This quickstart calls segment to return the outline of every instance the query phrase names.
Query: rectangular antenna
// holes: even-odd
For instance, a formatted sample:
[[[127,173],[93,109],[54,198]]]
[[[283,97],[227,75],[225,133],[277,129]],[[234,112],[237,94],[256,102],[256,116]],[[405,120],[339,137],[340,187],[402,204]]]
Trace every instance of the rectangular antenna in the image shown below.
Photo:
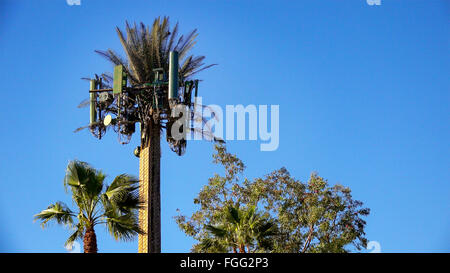
[[[96,107],[97,93],[93,92],[90,92],[90,124],[96,122]],[[96,81],[94,80],[90,80],[90,91],[95,90],[96,88]]]
[[[113,94],[119,94],[123,92],[124,87],[126,87],[127,81],[126,72],[125,74],[123,65],[118,65],[114,67],[113,89]]]
[[[169,56],[169,85],[168,96],[169,100],[178,98],[178,52],[176,51],[170,51]]]

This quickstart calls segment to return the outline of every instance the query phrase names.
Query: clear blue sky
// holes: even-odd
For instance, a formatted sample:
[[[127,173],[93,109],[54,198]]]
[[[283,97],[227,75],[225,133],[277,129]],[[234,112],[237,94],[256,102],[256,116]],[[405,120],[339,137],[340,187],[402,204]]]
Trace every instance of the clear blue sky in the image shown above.
[[[382,252],[450,252],[450,171],[449,150],[450,128],[449,32],[450,2],[443,0],[382,0],[381,6],[368,6],[365,0],[279,1],[131,1],[81,0],[81,6],[68,6],[65,0],[25,1],[0,0],[0,73],[2,77],[0,117],[0,178],[0,252],[66,252],[62,245],[70,232],[55,225],[43,231],[32,219],[33,215],[54,201],[61,200],[71,204],[69,195],[65,194],[62,182],[66,165],[71,158],[86,161],[113,177],[121,173],[138,174],[138,159],[131,155],[138,138],[124,146],[118,144],[116,135],[110,134],[99,142],[86,131],[74,135],[73,129],[88,122],[88,109],[76,109],[77,104],[87,97],[88,83],[79,78],[111,70],[111,65],[94,53],[95,49],[121,49],[114,26],[123,27],[125,20],[150,23],[158,16],[169,15],[173,23],[179,21],[183,33],[198,27],[200,35],[193,53],[207,55],[207,62],[220,64],[200,74],[200,92],[206,104],[280,104],[280,146],[276,152],[260,152],[258,141],[229,141],[228,148],[246,162],[248,178],[259,177],[284,165],[294,177],[305,181],[313,170],[329,180],[330,184],[340,183],[352,188],[354,198],[363,201],[372,211],[367,220],[367,238],[380,243]],[[162,252],[188,252],[193,242],[180,231],[173,220],[177,207],[187,214],[193,211],[193,199],[209,177],[220,170],[211,163],[212,143],[194,141],[189,143],[186,155],[180,158],[170,151],[166,143],[162,142]],[[100,252],[137,252],[137,242],[117,243],[101,228],[97,228]]]

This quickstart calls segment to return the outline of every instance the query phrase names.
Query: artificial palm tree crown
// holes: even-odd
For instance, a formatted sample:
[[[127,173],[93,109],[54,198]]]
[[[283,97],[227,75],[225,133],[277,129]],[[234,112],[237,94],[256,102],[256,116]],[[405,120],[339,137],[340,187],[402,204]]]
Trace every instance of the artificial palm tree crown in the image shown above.
[[[142,204],[139,200],[137,189],[139,181],[134,177],[127,174],[122,174],[116,177],[109,186],[104,184],[105,174],[95,169],[85,162],[75,161],[69,162],[66,172],[64,183],[66,190],[70,190],[72,195],[72,199],[77,208],[76,211],[71,210],[65,203],[59,202],[52,204],[47,208],[34,216],[34,220],[40,220],[43,228],[47,226],[50,221],[55,221],[59,224],[67,226],[74,230],[64,245],[70,247],[76,239],[84,239],[84,253],[93,253],[97,252],[97,245],[94,227],[100,224],[105,224],[108,231],[116,240],[131,240],[138,234],[144,233],[139,227],[137,213]]]
[[[166,86],[155,87],[150,84],[157,82],[158,75],[169,75],[169,58],[170,52],[177,51],[180,62],[178,70],[179,93],[177,102],[189,108],[193,118],[196,111],[193,100],[194,81],[191,76],[214,65],[207,65],[203,63],[205,56],[188,55],[196,42],[195,40],[198,35],[196,29],[185,35],[178,36],[178,22],[171,30],[168,16],[162,19],[158,17],[154,21],[151,28],[142,23],[131,25],[126,21],[125,32],[116,26],[118,36],[126,56],[125,58],[111,49],[94,51],[116,65],[122,65],[128,81],[130,91],[115,97],[98,103],[98,121],[80,129],[89,127],[94,135],[99,138],[106,133],[107,126],[103,125],[103,120],[107,114],[114,114],[121,113],[121,120],[111,126],[119,135],[119,142],[128,143],[134,131],[135,123],[139,122],[141,126],[141,134],[144,144],[149,141],[152,122],[157,128],[166,129],[166,137],[171,149],[179,155],[185,153],[186,139],[174,139],[171,134],[171,128],[177,117],[172,116],[173,108],[169,104]],[[114,79],[108,72],[95,77],[96,85],[99,89],[111,88]],[[202,136],[214,141],[214,137],[209,131],[195,128],[195,123],[191,121],[191,129],[184,125],[184,130],[195,133],[201,132]],[[200,118],[199,122],[203,125],[205,121]],[[87,101],[79,105],[82,106],[87,105]],[[198,83],[196,80],[195,88],[197,91]],[[139,87],[139,92],[134,91]]]
[[[153,69],[158,68],[163,68],[167,73],[169,68],[169,55],[170,51],[177,51],[179,54],[179,59],[183,60],[179,69],[179,74],[183,79],[187,79],[199,72],[212,66],[210,65],[205,66],[203,62],[205,56],[193,56],[188,54],[195,44],[195,40],[198,35],[196,29],[192,31],[186,36],[182,35],[178,38],[178,22],[173,29],[170,29],[168,16],[162,19],[159,17],[154,20],[151,29],[141,22],[138,27],[135,23],[132,27],[127,21],[126,24],[126,35],[116,26],[116,30],[127,58],[125,59],[111,49],[104,51],[96,50],[96,52],[103,56],[116,65],[124,65],[130,78],[131,85],[135,85],[152,82],[155,75]]]

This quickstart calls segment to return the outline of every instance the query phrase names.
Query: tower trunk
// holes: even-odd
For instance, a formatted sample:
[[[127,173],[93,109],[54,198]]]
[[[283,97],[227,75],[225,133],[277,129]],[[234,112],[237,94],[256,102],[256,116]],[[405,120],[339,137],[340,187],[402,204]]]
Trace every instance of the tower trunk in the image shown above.
[[[161,218],[160,213],[161,209],[160,204],[160,161],[161,157],[160,144],[160,134],[161,136],[160,126],[152,121],[150,121],[144,131],[145,135],[142,139],[141,143],[140,160],[140,170],[139,174],[140,184],[139,194],[142,201],[145,202],[145,209],[141,209],[139,212],[139,221],[141,229],[146,233],[138,236],[138,253],[161,253]]]

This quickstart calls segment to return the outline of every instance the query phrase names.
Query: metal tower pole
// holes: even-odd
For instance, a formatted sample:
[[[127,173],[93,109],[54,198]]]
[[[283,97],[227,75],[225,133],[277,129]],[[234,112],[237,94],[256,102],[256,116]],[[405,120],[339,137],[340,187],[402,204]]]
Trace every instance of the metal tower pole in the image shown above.
[[[138,253],[161,253],[161,216],[160,193],[160,160],[161,156],[160,145],[160,128],[152,122],[149,122],[148,129],[144,131],[148,132],[148,137],[144,137],[141,144],[140,159],[140,173],[139,171],[140,187],[139,192],[141,200],[145,202],[145,209],[141,209],[139,213],[139,221],[141,229],[146,233],[143,235],[139,235],[138,242]]]

